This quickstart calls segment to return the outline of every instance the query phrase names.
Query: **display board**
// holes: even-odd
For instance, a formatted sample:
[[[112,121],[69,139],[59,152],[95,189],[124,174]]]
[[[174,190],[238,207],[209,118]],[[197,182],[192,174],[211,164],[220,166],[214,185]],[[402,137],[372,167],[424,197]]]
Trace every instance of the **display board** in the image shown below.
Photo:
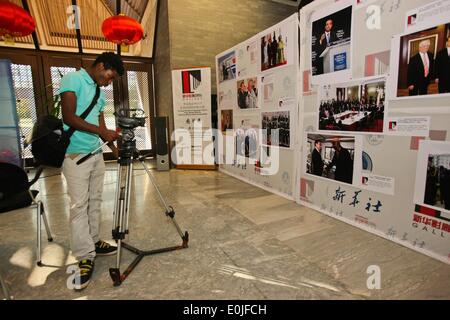
[[[450,1],[401,0],[317,0],[300,11],[300,112],[298,129],[300,140],[296,200],[301,204],[450,264],[450,40]]]
[[[21,152],[20,141],[17,112],[16,107],[16,99],[13,86],[11,70],[11,62],[7,60],[0,60],[0,138],[0,162],[5,162],[14,164],[18,166],[22,167],[21,158]]]
[[[197,68],[173,70],[172,75],[173,104],[174,114],[174,137],[172,137],[176,144],[172,152],[172,161],[176,164],[177,168],[186,169],[215,169],[213,146],[213,137],[211,117],[211,69],[207,67],[205,68]]]
[[[297,128],[298,122],[298,15],[296,14],[216,56],[217,83],[219,126],[219,170],[290,199],[294,199],[298,150]]]

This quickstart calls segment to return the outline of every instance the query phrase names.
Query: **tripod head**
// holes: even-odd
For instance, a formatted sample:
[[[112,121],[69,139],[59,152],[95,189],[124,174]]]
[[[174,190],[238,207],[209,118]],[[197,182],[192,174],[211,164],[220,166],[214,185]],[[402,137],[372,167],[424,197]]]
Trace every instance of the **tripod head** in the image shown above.
[[[145,121],[147,117],[145,114],[144,110],[140,109],[131,109],[121,108],[114,113],[115,117],[116,115],[118,125],[121,129],[126,130],[132,130],[140,126],[145,126]]]
[[[113,114],[116,116],[118,126],[121,130],[121,138],[119,144],[119,162],[127,162],[131,161],[135,153],[137,153],[135,135],[134,130],[138,127],[145,127],[145,122],[147,117],[142,109],[128,109],[122,108]]]

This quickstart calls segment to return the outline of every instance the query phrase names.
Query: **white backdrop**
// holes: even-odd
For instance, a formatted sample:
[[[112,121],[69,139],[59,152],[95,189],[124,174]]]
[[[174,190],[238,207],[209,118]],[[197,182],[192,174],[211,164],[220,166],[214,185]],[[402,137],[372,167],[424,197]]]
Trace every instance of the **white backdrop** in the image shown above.
[[[233,129],[239,132],[243,130],[254,129],[258,132],[258,139],[255,160],[261,160],[268,148],[270,155],[274,157],[278,154],[281,160],[278,169],[274,175],[266,175],[273,168],[272,164],[261,168],[252,163],[249,158],[243,157],[242,162],[220,164],[220,170],[235,177],[290,199],[294,199],[298,143],[297,139],[298,99],[298,14],[294,15],[216,56],[219,129],[223,121],[222,111],[232,110],[233,118]],[[283,135],[285,143],[277,147],[267,147],[267,143],[259,133],[259,129],[263,128],[263,116],[279,118],[280,112],[283,117],[289,115],[289,138],[286,137],[286,131],[280,132],[280,142]],[[249,79],[256,83],[257,93],[257,102],[245,106],[243,101],[239,101],[238,86],[244,82],[244,87],[248,85]],[[277,61],[270,62],[268,51],[263,49],[263,40],[270,38],[277,38],[278,48]],[[224,144],[224,136],[220,149],[219,157],[224,163],[226,150]],[[229,132],[229,139],[235,143],[232,152],[236,156],[236,137],[232,137],[233,132]],[[280,46],[280,35],[282,45]]]

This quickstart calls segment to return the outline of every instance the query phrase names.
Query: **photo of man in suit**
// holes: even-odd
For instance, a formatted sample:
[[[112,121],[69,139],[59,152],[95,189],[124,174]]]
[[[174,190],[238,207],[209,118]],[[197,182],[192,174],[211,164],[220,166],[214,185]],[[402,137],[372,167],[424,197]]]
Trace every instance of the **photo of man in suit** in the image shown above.
[[[321,153],[322,144],[320,140],[316,140],[314,144],[314,149],[312,153],[312,164],[311,173],[314,175],[318,176],[322,176],[323,174],[324,162],[322,158]]]
[[[326,21],[324,32],[320,37],[319,43],[321,47],[321,53],[328,47],[332,45],[334,42],[338,40],[337,34],[336,33],[333,29],[334,25],[334,20],[330,19]]]
[[[335,153],[333,158],[331,162],[328,166],[328,171],[334,166],[336,166],[335,175],[335,180],[340,181],[346,183],[352,184],[353,178],[353,160],[351,157],[350,152],[346,149],[342,147],[340,141],[333,141],[333,146]]]
[[[334,42],[338,40],[336,33],[333,28],[334,26],[334,22],[332,19],[328,19],[325,23],[324,29],[322,33],[320,34],[319,38],[316,62],[317,74],[323,74],[324,72],[324,61],[323,57],[320,57],[327,47],[330,47],[333,43]]]
[[[439,93],[450,93],[450,37],[447,37],[446,46],[445,48],[438,52],[436,59],[435,67],[436,73],[436,78],[435,82],[439,85]]]
[[[430,84],[434,71],[434,59],[433,55],[429,51],[431,43],[430,40],[422,40],[419,45],[419,52],[411,58],[408,66],[407,79],[409,92],[409,96],[424,95],[428,94],[428,88]]]

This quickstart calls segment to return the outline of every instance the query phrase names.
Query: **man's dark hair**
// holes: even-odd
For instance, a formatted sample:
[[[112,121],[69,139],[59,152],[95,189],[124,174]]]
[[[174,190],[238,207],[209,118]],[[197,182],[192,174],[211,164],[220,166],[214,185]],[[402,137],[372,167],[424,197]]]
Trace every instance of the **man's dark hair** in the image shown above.
[[[314,144],[316,147],[317,144],[323,142],[320,140],[315,140]]]
[[[110,69],[115,70],[121,77],[124,73],[124,68],[122,60],[120,56],[112,52],[104,52],[96,58],[95,63],[94,61],[93,66],[95,66],[100,63],[103,63],[105,69],[108,70]]]

